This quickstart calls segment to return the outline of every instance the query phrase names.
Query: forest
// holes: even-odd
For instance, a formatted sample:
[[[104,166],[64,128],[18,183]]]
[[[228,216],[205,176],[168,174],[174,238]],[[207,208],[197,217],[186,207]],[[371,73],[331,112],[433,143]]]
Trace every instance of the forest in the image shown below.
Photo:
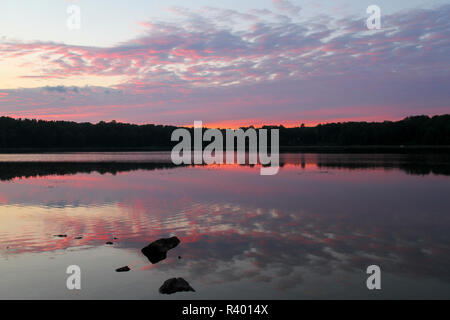
[[[101,149],[140,149],[163,150],[172,148],[176,143],[171,141],[171,134],[178,127],[149,124],[141,125],[115,122],[81,123],[66,121],[50,121],[27,119],[16,119],[8,117],[0,117],[0,151],[16,149],[74,149],[78,150]],[[345,122],[321,124],[313,127],[308,127],[300,123],[297,127],[287,128],[283,126],[264,126],[263,129],[280,129],[280,146],[289,147],[318,146],[450,146],[450,114],[436,116],[411,116],[399,121],[369,122]]]

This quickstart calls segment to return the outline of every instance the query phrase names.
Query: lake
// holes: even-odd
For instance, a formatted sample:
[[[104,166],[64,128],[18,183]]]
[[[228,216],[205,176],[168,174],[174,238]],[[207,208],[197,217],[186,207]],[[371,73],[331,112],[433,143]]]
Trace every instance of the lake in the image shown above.
[[[281,154],[281,170],[274,176],[260,176],[258,166],[222,165],[173,166],[168,152],[125,153],[0,154],[0,299],[345,299],[450,298],[450,163],[448,155],[368,154]],[[182,242],[167,253],[167,259],[152,265],[140,250],[157,239],[177,236]],[[157,292],[166,279],[182,276],[196,291],[164,295]],[[371,264],[381,267],[382,290],[367,290],[367,269]],[[81,290],[68,290],[66,268],[77,264],[81,270]],[[114,270],[129,265],[130,272],[119,273]]]

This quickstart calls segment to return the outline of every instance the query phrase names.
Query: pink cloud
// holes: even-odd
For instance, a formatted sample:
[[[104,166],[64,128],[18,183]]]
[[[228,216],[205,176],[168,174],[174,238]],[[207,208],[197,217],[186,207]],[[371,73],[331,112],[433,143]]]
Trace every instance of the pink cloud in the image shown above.
[[[24,64],[22,78],[67,79],[93,76],[103,78],[120,76],[123,81],[112,88],[90,87],[82,88],[56,87],[32,89],[3,90],[0,94],[0,113],[19,116],[66,119],[127,119],[134,122],[191,123],[195,118],[216,123],[229,123],[247,119],[259,122],[274,119],[288,123],[305,120],[318,123],[327,119],[356,119],[360,117],[377,118],[395,118],[412,113],[433,113],[448,107],[449,98],[444,88],[449,86],[450,24],[445,18],[450,12],[450,5],[433,10],[419,9],[384,17],[383,29],[376,32],[366,32],[363,19],[348,18],[336,20],[331,16],[321,20],[314,19],[304,22],[273,20],[273,13],[254,10],[249,14],[212,8],[208,8],[205,14],[180,8],[173,8],[182,22],[153,21],[140,23],[144,31],[141,37],[107,48],[91,47],[51,43],[0,42],[0,53],[5,60],[38,55],[39,62],[34,65]],[[220,23],[221,14],[225,18],[247,23],[246,29],[236,30]],[[301,10],[288,1],[274,1],[277,10],[295,12]]]
[[[287,0],[272,0],[272,2],[277,9],[285,13],[292,14],[296,15],[300,13],[301,9],[301,7],[295,5],[291,2]]]

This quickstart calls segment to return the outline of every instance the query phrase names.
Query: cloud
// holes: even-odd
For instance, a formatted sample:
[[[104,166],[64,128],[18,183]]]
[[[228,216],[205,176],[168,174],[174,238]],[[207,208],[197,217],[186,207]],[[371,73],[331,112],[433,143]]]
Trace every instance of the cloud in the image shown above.
[[[76,93],[80,92],[78,91],[80,90],[76,87],[71,87],[71,88],[63,86],[54,86],[56,87],[46,86],[48,87],[44,87],[44,90],[48,92],[52,92],[65,93],[68,91],[72,91]]]
[[[194,118],[214,122],[232,122],[241,119],[255,119],[280,122],[309,120],[313,122],[340,119],[358,119],[366,117],[371,119],[400,118],[412,113],[439,113],[448,111],[450,72],[450,22],[446,18],[450,13],[450,4],[433,9],[418,9],[383,16],[383,29],[370,32],[365,26],[365,18],[321,16],[299,21],[277,19],[277,14],[269,10],[252,10],[247,13],[208,7],[198,11],[181,8],[170,9],[177,16],[176,20],[142,22],[143,34],[139,37],[109,48],[79,46],[48,42],[0,42],[0,53],[4,61],[16,61],[33,58],[36,62],[32,69],[23,69],[22,77],[37,77],[43,81],[59,79],[85,81],[89,86],[89,79],[121,79],[112,88],[102,88],[94,84],[92,92],[81,88],[78,95],[73,86],[49,86],[41,90],[29,89],[5,90],[0,102],[0,112],[5,114],[42,117],[78,115],[86,114],[86,119],[117,118],[133,121],[156,121],[165,123],[190,124]],[[285,1],[275,1],[277,9],[291,7],[292,3]]]
[[[291,1],[285,0],[272,0],[273,5],[280,11],[284,13],[295,15],[298,15],[300,12],[302,7],[294,5]]]

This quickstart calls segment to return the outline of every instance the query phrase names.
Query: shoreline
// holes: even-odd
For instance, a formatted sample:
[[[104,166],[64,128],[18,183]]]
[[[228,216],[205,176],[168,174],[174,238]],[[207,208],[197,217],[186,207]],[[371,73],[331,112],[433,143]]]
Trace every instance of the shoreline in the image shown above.
[[[348,146],[280,146],[280,153],[450,153],[450,145],[410,145],[400,146],[382,145],[354,146],[350,145]],[[74,153],[119,152],[169,152],[173,149],[170,147],[135,147],[125,148],[121,147],[117,148],[111,147],[97,147],[93,148],[10,148],[0,149],[0,154],[30,154],[37,153],[41,154],[52,153]]]

